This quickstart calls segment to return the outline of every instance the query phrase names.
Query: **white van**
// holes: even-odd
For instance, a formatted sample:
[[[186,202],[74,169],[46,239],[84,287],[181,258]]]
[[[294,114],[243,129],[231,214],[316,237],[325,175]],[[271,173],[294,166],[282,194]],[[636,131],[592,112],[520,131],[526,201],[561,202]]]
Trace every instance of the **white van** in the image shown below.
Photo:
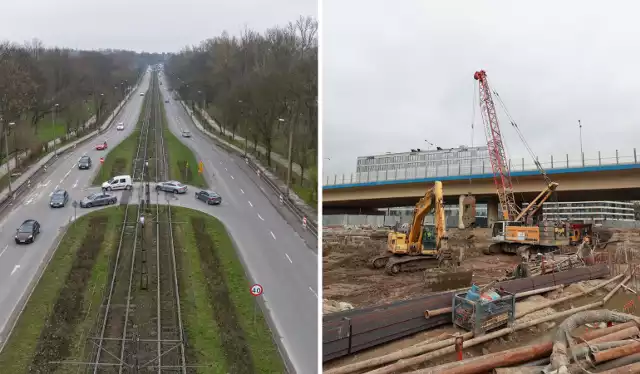
[[[132,180],[131,176],[127,175],[123,175],[121,176],[117,176],[108,181],[103,183],[101,188],[107,191],[124,189],[128,190],[132,190]]]

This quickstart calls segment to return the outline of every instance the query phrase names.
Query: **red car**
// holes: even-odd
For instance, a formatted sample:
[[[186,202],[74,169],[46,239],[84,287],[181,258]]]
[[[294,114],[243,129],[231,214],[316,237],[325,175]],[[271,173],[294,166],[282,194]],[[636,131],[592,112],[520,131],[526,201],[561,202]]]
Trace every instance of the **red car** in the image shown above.
[[[103,150],[107,149],[107,142],[105,141],[104,143],[96,145],[96,150]]]

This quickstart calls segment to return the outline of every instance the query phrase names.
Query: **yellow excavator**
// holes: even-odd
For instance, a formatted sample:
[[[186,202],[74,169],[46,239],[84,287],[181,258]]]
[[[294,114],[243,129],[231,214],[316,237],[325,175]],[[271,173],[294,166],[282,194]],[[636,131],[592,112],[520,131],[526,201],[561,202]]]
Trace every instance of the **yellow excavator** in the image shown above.
[[[415,206],[411,223],[406,232],[395,231],[388,233],[387,248],[387,253],[376,257],[371,260],[371,266],[375,269],[385,268],[387,274],[394,275],[402,271],[415,271],[433,267],[435,259],[439,266],[458,266],[462,259],[462,251],[458,259],[454,259],[448,244],[448,238],[446,230],[446,219],[444,210],[443,191],[442,182],[436,181],[433,187],[428,190]],[[424,217],[432,211],[434,212],[434,225],[423,226]],[[470,209],[475,209],[475,199],[473,205],[465,204]]]

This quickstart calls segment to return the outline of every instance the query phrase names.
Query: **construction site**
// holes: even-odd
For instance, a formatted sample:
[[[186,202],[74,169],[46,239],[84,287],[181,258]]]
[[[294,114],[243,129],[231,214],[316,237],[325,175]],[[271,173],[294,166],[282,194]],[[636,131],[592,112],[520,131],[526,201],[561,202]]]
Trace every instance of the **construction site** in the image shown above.
[[[480,70],[473,75],[479,86],[480,103],[497,197],[497,215],[485,229],[476,225],[476,200],[472,192],[460,197],[458,226],[452,229],[445,218],[445,185],[437,180],[426,186],[424,194],[415,204],[410,222],[391,226],[325,226],[323,232],[323,351],[324,372],[332,374],[363,373],[513,374],[552,373],[640,373],[640,309],[640,228],[619,228],[544,216],[541,209],[545,202],[557,201],[558,185],[537,161],[542,190],[528,201],[516,200],[492,94],[485,71]],[[509,117],[534,161],[538,160],[513,120]]]

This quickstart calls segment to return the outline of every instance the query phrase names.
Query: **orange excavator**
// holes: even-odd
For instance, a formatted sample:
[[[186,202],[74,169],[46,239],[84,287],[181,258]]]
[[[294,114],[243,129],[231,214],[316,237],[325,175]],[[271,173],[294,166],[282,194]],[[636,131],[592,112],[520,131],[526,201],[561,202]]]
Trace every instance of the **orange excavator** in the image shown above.
[[[571,233],[569,224],[551,221],[541,221],[534,224],[535,217],[544,202],[548,200],[557,189],[558,183],[552,182],[524,138],[517,125],[505,109],[507,115],[534,161],[545,182],[546,186],[540,194],[522,210],[516,205],[509,168],[491,90],[484,69],[474,73],[474,79],[479,82],[480,105],[486,134],[488,149],[498,197],[501,217],[492,227],[492,244],[484,250],[484,254],[492,254],[500,251],[519,254],[524,258],[528,258],[532,254],[554,250],[561,246],[569,245]]]
[[[387,253],[373,258],[371,262],[372,267],[376,269],[385,268],[387,274],[394,275],[400,272],[422,270],[433,267],[437,262],[437,266],[458,266],[462,259],[462,251],[457,259],[453,259],[453,254],[449,247],[446,229],[446,220],[444,207],[442,182],[436,181],[433,187],[428,190],[415,206],[412,218],[412,222],[408,227],[406,232],[396,230],[389,233],[387,240]],[[434,212],[434,225],[423,225],[424,217],[432,211]],[[475,199],[472,204],[466,204],[464,209],[475,209]]]

